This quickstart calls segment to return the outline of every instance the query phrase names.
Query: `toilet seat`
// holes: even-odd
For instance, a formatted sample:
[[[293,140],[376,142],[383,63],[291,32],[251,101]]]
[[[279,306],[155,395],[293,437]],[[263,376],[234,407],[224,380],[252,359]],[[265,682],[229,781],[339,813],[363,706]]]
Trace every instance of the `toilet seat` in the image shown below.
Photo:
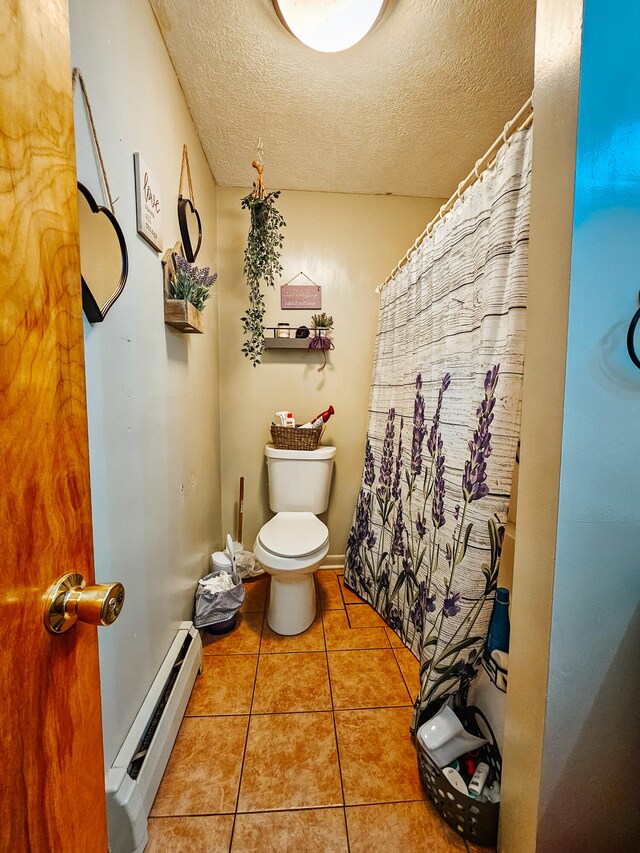
[[[328,544],[329,534],[326,525],[310,512],[279,512],[259,530],[258,541],[261,547],[268,553],[281,558],[302,558],[314,555]]]
[[[254,547],[255,557],[270,576],[270,587],[267,611],[267,622],[272,630],[281,635],[293,635],[305,631],[313,622],[316,616],[316,596],[314,574],[328,553],[329,547],[329,535],[327,527],[312,512],[294,512],[282,511],[265,524],[259,532]]]

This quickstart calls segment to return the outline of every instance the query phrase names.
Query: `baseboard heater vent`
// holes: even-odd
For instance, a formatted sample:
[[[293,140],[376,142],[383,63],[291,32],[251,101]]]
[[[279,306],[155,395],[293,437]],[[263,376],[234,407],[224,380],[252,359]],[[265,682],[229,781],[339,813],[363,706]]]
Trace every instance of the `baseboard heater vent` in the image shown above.
[[[147,842],[147,819],[170,755],[196,677],[202,662],[202,646],[199,633],[190,621],[181,625],[160,669],[113,764],[106,774],[107,808],[110,853],[142,853]]]

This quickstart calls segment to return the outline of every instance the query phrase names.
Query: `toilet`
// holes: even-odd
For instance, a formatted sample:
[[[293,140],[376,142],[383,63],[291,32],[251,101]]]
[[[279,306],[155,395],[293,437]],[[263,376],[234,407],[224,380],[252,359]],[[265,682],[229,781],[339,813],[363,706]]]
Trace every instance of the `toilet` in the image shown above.
[[[287,450],[267,445],[265,450],[268,472],[270,509],[276,513],[259,531],[254,548],[255,557],[271,577],[270,595],[267,610],[267,621],[272,630],[281,635],[294,635],[304,631],[313,623],[316,612],[316,599],[313,575],[329,550],[329,536],[327,527],[317,516],[327,510],[336,447],[322,446],[313,451]]]

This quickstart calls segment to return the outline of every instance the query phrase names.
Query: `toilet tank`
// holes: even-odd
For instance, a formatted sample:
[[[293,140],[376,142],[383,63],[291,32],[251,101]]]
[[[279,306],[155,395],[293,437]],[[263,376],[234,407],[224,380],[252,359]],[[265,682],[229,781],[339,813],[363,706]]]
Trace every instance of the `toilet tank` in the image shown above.
[[[265,452],[268,469],[269,495],[270,508],[274,512],[311,512],[316,515],[323,513],[328,507],[331,478],[336,448],[329,446],[322,446],[313,451],[287,450],[276,448],[272,445],[266,445]]]

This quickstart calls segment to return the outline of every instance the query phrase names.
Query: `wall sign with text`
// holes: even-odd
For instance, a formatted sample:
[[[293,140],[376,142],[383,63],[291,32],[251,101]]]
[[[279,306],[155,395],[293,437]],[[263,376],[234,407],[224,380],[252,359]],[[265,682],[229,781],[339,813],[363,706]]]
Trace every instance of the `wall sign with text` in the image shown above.
[[[294,309],[322,309],[322,293],[321,286],[317,285],[293,285],[287,284],[280,287],[281,299],[281,310]]]
[[[160,185],[139,153],[134,153],[134,164],[136,195],[136,211],[137,231],[150,245],[158,251],[162,251],[162,214]]]

